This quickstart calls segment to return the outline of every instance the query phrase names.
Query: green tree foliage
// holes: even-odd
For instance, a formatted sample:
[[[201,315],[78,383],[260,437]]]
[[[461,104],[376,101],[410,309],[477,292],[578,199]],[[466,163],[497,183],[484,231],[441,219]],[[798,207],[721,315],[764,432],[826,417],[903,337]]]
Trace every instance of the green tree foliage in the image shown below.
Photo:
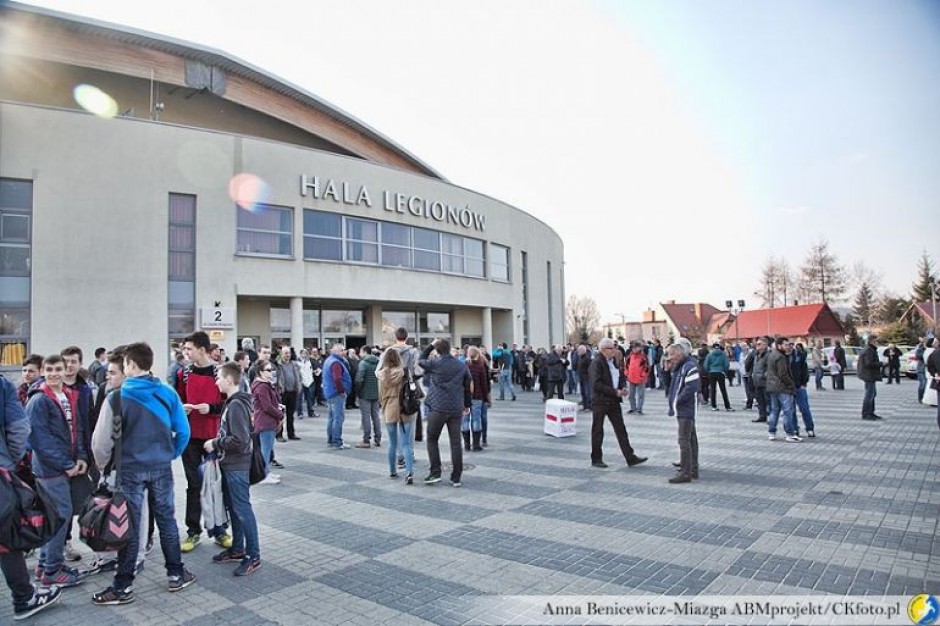
[[[933,262],[925,250],[918,261],[917,274],[917,279],[912,286],[912,297],[915,302],[927,302],[931,301],[934,295],[932,292],[931,285],[936,285],[937,281],[937,276]],[[939,298],[940,294],[936,294]]]
[[[886,326],[882,331],[879,337],[879,344],[887,345],[893,343],[897,345],[912,345],[916,344],[917,336],[915,332],[907,325],[900,322],[895,322]]]

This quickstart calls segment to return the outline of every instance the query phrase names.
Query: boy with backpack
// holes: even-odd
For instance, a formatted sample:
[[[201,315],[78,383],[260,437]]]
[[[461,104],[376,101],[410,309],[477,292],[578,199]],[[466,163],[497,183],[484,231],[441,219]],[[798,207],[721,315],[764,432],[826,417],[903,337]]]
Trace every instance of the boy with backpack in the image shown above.
[[[15,621],[25,619],[54,604],[60,599],[61,589],[57,587],[35,589],[30,581],[25,559],[25,554],[21,551],[12,551],[0,545],[0,569],[13,596],[14,614]],[[31,429],[13,384],[0,374],[0,467],[9,472],[13,472],[18,461],[23,457]]]

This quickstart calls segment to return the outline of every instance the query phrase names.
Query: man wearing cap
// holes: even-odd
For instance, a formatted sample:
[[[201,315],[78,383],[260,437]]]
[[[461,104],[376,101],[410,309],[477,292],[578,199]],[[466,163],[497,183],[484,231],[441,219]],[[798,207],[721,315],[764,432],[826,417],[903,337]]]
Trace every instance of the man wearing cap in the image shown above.
[[[883,419],[875,413],[876,383],[882,379],[882,369],[876,343],[877,336],[869,335],[866,348],[859,357],[857,365],[857,377],[864,382],[865,392],[862,407],[862,420],[878,420]]]

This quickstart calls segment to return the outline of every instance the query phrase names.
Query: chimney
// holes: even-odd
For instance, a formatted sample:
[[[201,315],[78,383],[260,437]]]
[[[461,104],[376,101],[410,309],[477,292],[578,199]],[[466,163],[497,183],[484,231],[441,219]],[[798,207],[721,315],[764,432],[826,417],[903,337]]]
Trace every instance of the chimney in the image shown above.
[[[701,303],[696,302],[698,303],[694,303],[694,315],[697,321],[703,322],[702,315]]]

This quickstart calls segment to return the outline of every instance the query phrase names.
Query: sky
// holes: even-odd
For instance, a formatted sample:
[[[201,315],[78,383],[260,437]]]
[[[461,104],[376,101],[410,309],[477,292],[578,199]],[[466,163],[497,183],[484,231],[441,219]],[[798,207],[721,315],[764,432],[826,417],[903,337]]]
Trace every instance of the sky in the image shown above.
[[[550,225],[565,242],[565,294],[594,297],[605,321],[638,320],[645,309],[665,300],[722,303],[740,298],[756,309],[761,264],[772,255],[798,266],[813,243],[824,237],[845,266],[862,260],[881,276],[885,291],[906,295],[924,250],[940,265],[940,244],[934,230],[940,210],[940,5],[934,0],[790,0],[786,2],[728,0],[480,1],[467,2],[360,0],[244,2],[58,0],[29,3],[136,28],[219,49],[316,94],[397,142],[452,182],[515,205]]]

